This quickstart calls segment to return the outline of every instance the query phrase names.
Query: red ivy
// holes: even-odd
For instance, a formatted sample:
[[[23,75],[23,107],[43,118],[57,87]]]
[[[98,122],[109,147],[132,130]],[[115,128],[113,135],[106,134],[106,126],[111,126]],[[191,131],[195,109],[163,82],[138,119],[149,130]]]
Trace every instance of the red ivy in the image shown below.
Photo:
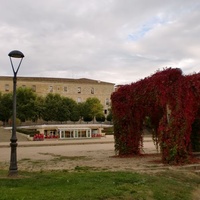
[[[192,155],[191,142],[191,137],[192,125],[195,119],[200,115],[200,73],[186,76],[182,75],[182,70],[169,68],[157,72],[151,76],[132,84],[120,87],[111,97],[115,139],[115,148],[119,155],[137,155],[141,153],[143,142],[142,133],[144,118],[148,115],[151,119],[155,129],[155,138],[159,143],[161,150],[163,163],[177,163],[188,162]],[[167,107],[171,112],[170,116],[167,116]]]

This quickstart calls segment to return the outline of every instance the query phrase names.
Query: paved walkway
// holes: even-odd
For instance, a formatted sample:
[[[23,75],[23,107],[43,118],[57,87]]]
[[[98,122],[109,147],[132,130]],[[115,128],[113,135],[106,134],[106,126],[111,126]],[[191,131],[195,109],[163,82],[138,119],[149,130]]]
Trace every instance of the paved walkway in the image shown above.
[[[39,146],[52,146],[69,145],[76,145],[93,144],[101,144],[110,143],[114,143],[114,138],[109,136],[107,137],[98,138],[92,139],[94,138],[82,139],[68,139],[64,140],[58,139],[47,139],[43,141],[18,141],[18,146],[24,147]],[[11,142],[0,142],[0,148],[3,147],[9,147],[10,143]]]

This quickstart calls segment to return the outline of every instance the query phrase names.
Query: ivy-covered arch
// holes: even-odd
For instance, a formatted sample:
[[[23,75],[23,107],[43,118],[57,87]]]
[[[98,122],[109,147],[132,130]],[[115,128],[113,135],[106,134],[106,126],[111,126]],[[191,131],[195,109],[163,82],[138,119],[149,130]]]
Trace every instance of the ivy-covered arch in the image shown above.
[[[154,127],[155,132],[154,137],[158,142],[161,150],[163,163],[177,163],[188,162],[192,155],[191,134],[193,121],[200,116],[200,73],[184,76],[179,68],[176,69],[169,68],[157,72],[151,76],[134,83],[120,87],[116,92],[114,92],[111,98],[112,102],[112,110],[114,126],[115,148],[119,155],[137,155],[141,153],[143,143],[142,130],[145,117],[149,117]]]

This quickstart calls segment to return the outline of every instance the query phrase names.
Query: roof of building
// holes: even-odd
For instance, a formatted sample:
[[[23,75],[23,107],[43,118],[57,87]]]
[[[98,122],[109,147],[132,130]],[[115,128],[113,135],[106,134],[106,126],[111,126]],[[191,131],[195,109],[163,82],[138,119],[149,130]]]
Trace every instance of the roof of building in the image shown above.
[[[103,81],[90,79],[84,78],[77,79],[67,78],[62,78],[46,77],[24,77],[20,76],[16,78],[21,81],[32,81],[47,82],[45,81],[52,82],[66,82],[70,83],[68,82],[77,83],[92,83],[107,84],[116,85],[113,83],[105,82]],[[8,79],[6,80],[10,79],[13,79],[13,77],[9,76],[0,76],[0,80],[5,79],[3,80]]]

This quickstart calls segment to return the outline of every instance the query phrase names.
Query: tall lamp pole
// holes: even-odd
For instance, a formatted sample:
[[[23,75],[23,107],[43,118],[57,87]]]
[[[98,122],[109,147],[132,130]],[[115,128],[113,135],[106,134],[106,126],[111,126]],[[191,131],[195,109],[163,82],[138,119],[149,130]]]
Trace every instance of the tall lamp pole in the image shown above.
[[[14,76],[13,77],[13,111],[12,128],[12,135],[10,141],[11,141],[10,145],[11,149],[10,161],[9,174],[11,176],[17,175],[18,174],[17,159],[17,151],[16,153],[17,148],[17,144],[16,127],[16,90],[17,78],[17,74],[21,64],[24,57],[24,54],[21,52],[17,50],[12,50],[8,55],[10,59],[11,64]],[[15,70],[13,63],[12,58],[19,58],[20,60],[18,67]]]

